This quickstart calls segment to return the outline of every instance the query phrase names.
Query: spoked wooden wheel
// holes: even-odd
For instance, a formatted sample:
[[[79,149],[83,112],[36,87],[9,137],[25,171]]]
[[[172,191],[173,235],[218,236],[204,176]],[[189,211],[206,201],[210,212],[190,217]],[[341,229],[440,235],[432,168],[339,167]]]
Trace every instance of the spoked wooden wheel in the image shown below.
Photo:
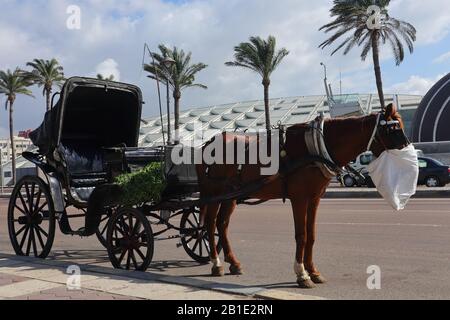
[[[199,212],[193,209],[194,210],[187,211],[183,214],[180,225],[181,233],[181,242],[187,254],[195,261],[204,264],[210,263],[210,253],[211,253],[208,234],[205,228],[201,226]],[[219,241],[218,233],[216,235],[217,252],[220,253],[222,247]]]
[[[107,234],[108,222],[112,215],[112,209],[107,209],[107,210],[104,215],[102,215],[101,219],[100,224],[96,232],[96,235],[100,243],[106,248],[107,248],[107,238],[106,240]]]
[[[153,232],[149,222],[145,216],[139,210],[128,208],[123,208],[113,214],[108,224],[107,237],[107,247],[110,260],[113,266],[118,269],[134,270],[139,271],[146,271],[153,258],[154,244]]]
[[[28,256],[32,255],[39,258],[46,258],[50,252],[53,244],[55,233],[55,215],[53,203],[50,193],[47,186],[40,178],[33,176],[26,176],[19,181],[14,188],[10,199],[8,211],[8,227],[10,239],[13,247],[16,254],[22,256]]]

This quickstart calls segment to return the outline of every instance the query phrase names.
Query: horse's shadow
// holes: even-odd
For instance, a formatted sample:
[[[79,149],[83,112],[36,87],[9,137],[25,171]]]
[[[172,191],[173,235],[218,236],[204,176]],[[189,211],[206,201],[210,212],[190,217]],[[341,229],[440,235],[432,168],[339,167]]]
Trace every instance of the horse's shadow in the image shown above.
[[[96,266],[109,267],[110,261],[107,253],[103,250],[56,250],[46,259],[50,261],[65,261],[76,264],[80,264],[90,266]],[[152,262],[147,272],[155,272],[159,274],[164,274],[176,269],[186,269],[200,267],[207,265],[193,261],[181,260],[169,260],[159,261],[157,260]],[[272,283],[253,285],[240,285],[232,283],[220,282],[230,288],[261,287],[267,289],[288,289],[297,288],[297,284],[290,282]],[[181,277],[197,279],[201,281],[208,281],[215,282],[209,273],[190,273],[188,274],[180,272],[173,276],[177,277]],[[232,275],[226,274],[224,280]],[[173,275],[165,275],[169,277]]]
[[[52,261],[68,261],[79,262],[83,264],[90,265],[96,265],[110,263],[108,255],[104,250],[57,250],[52,252],[52,254],[46,259]],[[156,271],[163,272],[168,271],[172,269],[189,268],[196,267],[204,265],[194,261],[179,260],[163,261],[159,261],[155,260],[157,261],[153,261],[149,267],[149,271]]]

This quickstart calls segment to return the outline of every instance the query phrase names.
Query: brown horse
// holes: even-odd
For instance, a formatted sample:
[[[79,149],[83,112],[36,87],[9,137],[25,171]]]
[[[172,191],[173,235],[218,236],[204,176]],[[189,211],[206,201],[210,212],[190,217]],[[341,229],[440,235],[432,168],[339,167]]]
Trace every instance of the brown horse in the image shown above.
[[[316,237],[316,217],[319,204],[331,180],[323,174],[316,165],[312,164],[305,167],[301,167],[291,172],[285,177],[277,176],[259,190],[250,195],[249,199],[268,200],[286,198],[290,200],[292,205],[295,227],[296,252],[295,261],[295,272],[297,276],[297,282],[301,288],[311,288],[318,284],[326,281],[313,263],[313,248]],[[377,157],[386,149],[399,149],[405,147],[406,136],[400,144],[389,129],[384,130],[380,125],[380,117],[386,121],[397,120],[397,126],[403,134],[403,124],[395,106],[391,104],[380,115],[374,114],[368,116],[326,120],[324,126],[324,140],[329,154],[337,166],[343,167],[360,154],[365,152],[370,141],[370,149]],[[228,236],[228,229],[231,216],[237,205],[236,199],[219,203],[209,204],[201,208],[201,218],[205,223],[207,229],[211,251],[212,271],[213,276],[224,276],[224,269],[221,263],[216,249],[217,245],[214,236],[217,227],[219,239],[224,251],[224,261],[230,264],[230,271],[232,275],[242,274],[241,264],[234,254]],[[200,184],[201,197],[205,199],[223,194],[230,191],[230,186],[246,185],[260,178],[260,165],[245,165],[215,164],[209,165],[204,164],[196,166]],[[309,124],[298,124],[286,129],[285,154],[292,162],[309,155],[304,136]],[[235,143],[236,139],[244,139],[246,143],[257,137],[228,133],[224,133],[223,137],[225,143]]]

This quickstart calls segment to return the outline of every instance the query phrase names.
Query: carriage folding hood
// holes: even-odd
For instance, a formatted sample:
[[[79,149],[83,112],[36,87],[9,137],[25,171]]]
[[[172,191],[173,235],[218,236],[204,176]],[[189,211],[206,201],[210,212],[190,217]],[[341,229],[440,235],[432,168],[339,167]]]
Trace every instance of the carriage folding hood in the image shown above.
[[[52,155],[53,151],[61,144],[69,144],[73,143],[87,145],[94,147],[115,147],[124,143],[127,147],[137,147],[138,143],[142,108],[142,95],[140,89],[133,85],[87,78],[74,77],[67,80],[62,90],[60,99],[53,109],[47,113],[41,126],[30,135],[34,144],[39,147],[41,154]]]

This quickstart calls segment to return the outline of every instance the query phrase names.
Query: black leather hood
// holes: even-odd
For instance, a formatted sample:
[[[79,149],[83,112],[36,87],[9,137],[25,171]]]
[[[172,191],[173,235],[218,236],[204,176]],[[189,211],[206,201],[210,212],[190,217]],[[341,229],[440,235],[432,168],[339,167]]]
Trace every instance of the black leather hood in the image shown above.
[[[62,89],[60,99],[50,111],[46,113],[44,120],[41,126],[30,134],[31,141],[40,148],[40,154],[49,155],[62,143],[71,145],[79,143],[88,144],[93,147],[113,147],[121,144],[131,147],[137,147],[139,136],[139,132],[142,108],[142,94],[140,89],[134,85],[90,78],[74,77],[67,80]]]

